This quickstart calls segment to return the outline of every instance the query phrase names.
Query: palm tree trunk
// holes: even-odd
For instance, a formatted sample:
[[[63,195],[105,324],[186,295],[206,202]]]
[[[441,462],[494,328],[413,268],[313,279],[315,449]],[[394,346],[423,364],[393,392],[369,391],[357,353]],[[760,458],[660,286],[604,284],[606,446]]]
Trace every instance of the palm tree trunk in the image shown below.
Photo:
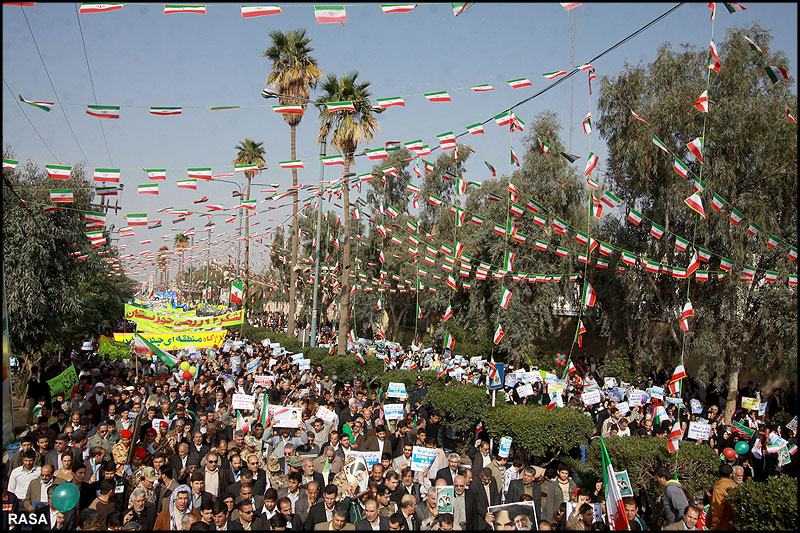
[[[298,235],[299,227],[298,212],[298,204],[299,196],[296,190],[293,195],[293,204],[292,211],[293,215],[292,222],[291,253],[290,285],[289,292],[289,298],[288,321],[287,334],[294,337],[296,306],[296,295],[298,251],[299,242]],[[296,157],[296,125],[291,125],[291,157],[293,161]],[[297,186],[297,169],[292,169],[292,174],[293,186]]]
[[[246,318],[247,310],[247,304],[249,285],[249,277],[250,273],[249,264],[249,250],[250,246],[249,239],[249,216],[245,215],[245,262],[244,267],[245,277],[243,290],[242,303],[243,315],[244,319],[240,327],[240,335],[241,335]],[[250,199],[252,172],[246,172],[247,180],[246,200]]]
[[[350,216],[349,189],[349,179],[342,184],[343,194],[343,199],[344,239],[342,257],[341,291],[339,313],[338,344],[338,355],[345,355],[346,351],[349,328],[349,324],[350,260]],[[349,172],[351,161],[350,156],[346,156],[344,173],[346,176]]]

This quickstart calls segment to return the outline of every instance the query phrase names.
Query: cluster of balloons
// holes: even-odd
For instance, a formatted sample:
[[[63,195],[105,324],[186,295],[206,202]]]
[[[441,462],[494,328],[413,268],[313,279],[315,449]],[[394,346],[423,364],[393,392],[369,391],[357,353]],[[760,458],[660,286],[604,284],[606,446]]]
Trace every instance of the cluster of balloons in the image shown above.
[[[565,366],[566,360],[566,355],[562,353],[558,353],[556,356],[556,360],[555,362],[557,366]]]
[[[80,491],[77,486],[70,482],[71,483],[62,483],[55,488],[52,494],[52,504],[54,508],[61,512],[66,512],[75,507],[79,500],[80,496]]]
[[[196,376],[197,370],[197,366],[193,365],[186,361],[180,362],[180,368],[182,372],[181,376],[182,376],[184,380],[188,380],[192,379]]]
[[[746,441],[738,441],[733,448],[729,447],[725,448],[722,453],[725,458],[730,460],[734,459],[738,455],[742,455],[747,454],[750,448],[749,445]]]

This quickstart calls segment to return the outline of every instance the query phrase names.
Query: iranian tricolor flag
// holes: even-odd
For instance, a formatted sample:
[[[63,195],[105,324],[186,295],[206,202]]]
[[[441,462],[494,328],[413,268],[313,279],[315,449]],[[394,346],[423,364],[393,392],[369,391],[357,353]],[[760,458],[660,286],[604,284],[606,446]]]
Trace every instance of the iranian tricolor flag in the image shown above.
[[[507,309],[510,299],[513,293],[504,287],[503,286],[501,293],[500,305],[503,309]]]
[[[485,133],[483,126],[481,123],[478,123],[466,126],[467,131],[472,135],[483,134]]]
[[[712,202],[712,206],[716,211],[720,211],[726,202],[725,201],[722,197],[715,193],[713,195]]]
[[[585,134],[589,135],[592,131],[591,116],[592,118],[591,112],[588,112],[582,124]]]
[[[518,78],[520,79],[507,80],[507,83],[514,89],[520,88],[533,85],[531,81],[527,78]]]
[[[119,183],[120,179],[120,169],[100,168],[96,168],[94,171],[93,179],[95,182],[112,183]]]
[[[84,14],[106,12],[115,10],[123,8],[124,3],[103,3],[89,2],[85,2],[80,5],[79,12],[80,14]]]
[[[703,158],[702,154],[703,150],[703,143],[704,141],[702,137],[698,137],[691,142],[687,144],[687,148],[702,165],[703,162]]]
[[[786,108],[787,117],[790,121],[796,124],[797,124],[797,121],[789,107]]]
[[[475,92],[485,92],[494,90],[494,87],[488,84],[482,84],[480,85],[472,86],[469,88]]]
[[[654,237],[660,240],[664,232],[664,227],[661,226],[654,222],[651,227],[650,234]]]
[[[211,167],[197,167],[195,168],[187,168],[187,177],[190,178],[200,179],[208,181],[212,179],[212,174]]]
[[[154,180],[166,180],[166,169],[145,169],[149,179]]]
[[[689,327],[688,318],[693,317],[693,307],[691,301],[687,298],[686,302],[683,308],[680,319],[680,326],[683,331],[689,331]]]
[[[125,216],[127,222],[129,226],[133,227],[134,226],[147,226],[148,222],[148,217],[146,213],[138,213],[136,214],[129,214]]]
[[[72,167],[63,165],[55,165],[49,164],[45,166],[46,170],[50,178],[54,179],[63,180],[69,180],[71,172]],[[4,162],[4,168],[8,168],[5,164],[6,159]]]
[[[617,204],[619,202],[619,198],[612,193],[607,191],[600,199],[601,203],[602,202],[610,208],[614,208]]]
[[[119,119],[120,117],[120,106],[110,106],[88,105],[86,111],[87,114],[94,116],[98,118]]]
[[[288,161],[284,161],[278,163],[281,168],[286,168],[290,169],[295,168],[304,168],[304,164],[303,161],[299,160],[292,160]]]
[[[85,212],[85,222],[88,228],[97,226],[101,227],[104,226],[106,219],[106,215],[101,212]]]
[[[243,164],[239,165],[235,165],[234,168],[234,172],[257,172],[259,169],[258,165],[254,164]]]
[[[387,108],[395,106],[400,106],[404,107],[405,105],[404,101],[402,97],[391,97],[387,98],[377,98],[376,101],[379,107],[383,108]]]
[[[497,324],[494,331],[493,338],[493,342],[496,346],[501,341],[504,335],[504,331],[502,326],[499,322]]]
[[[608,519],[609,527],[613,530],[627,530],[630,528],[625,510],[622,503],[622,497],[618,482],[603,439],[601,436],[602,471],[603,469],[603,485],[605,494],[606,512]]]
[[[775,249],[777,245],[781,242],[780,238],[774,235],[770,235],[768,240],[767,245],[770,249]]]
[[[340,165],[344,165],[344,156],[340,155],[334,155],[330,156],[322,156],[321,160],[324,166]]]
[[[684,201],[689,207],[700,215],[704,219],[706,219],[706,215],[703,207],[702,200],[699,193],[695,192],[694,194],[684,200]]]
[[[257,199],[252,199],[254,200],[242,200],[239,202],[241,203],[234,207],[237,209],[244,208],[253,211],[256,209]]]
[[[698,250],[694,250],[690,261],[690,265],[687,267],[684,277],[690,276],[699,268],[700,264],[699,255],[697,251]]]
[[[336,102],[326,102],[325,105],[328,112],[345,111],[355,111],[354,105],[352,101],[340,101]]]
[[[282,13],[281,8],[276,5],[271,5],[267,6],[241,6],[241,12],[243,18],[249,18],[261,16],[278,14]]]
[[[599,202],[596,198],[592,197],[592,212],[593,216],[597,218],[601,218],[603,213],[603,204]]]
[[[449,95],[446,91],[436,91],[438,92],[427,93],[423,93],[423,97],[424,96],[431,102],[448,102],[452,101]]]
[[[635,266],[636,262],[636,257],[631,253],[623,250],[622,255],[622,259],[623,263],[629,266]]]
[[[682,434],[680,422],[677,419],[671,430],[669,435],[668,446],[668,452],[671,453],[677,452],[679,448],[679,443],[682,438]]]
[[[719,56],[715,42],[711,39],[709,49],[710,47],[710,56],[709,60],[708,67],[709,68],[717,72],[720,70],[721,65]]]
[[[765,71],[768,76],[773,84],[776,83],[782,79],[788,80],[788,75],[787,71],[783,68],[778,66],[765,66]]]
[[[314,6],[316,20],[318,24],[329,23],[344,23],[347,19],[345,6],[338,5],[323,5],[321,6]]]
[[[73,189],[66,189],[64,190],[50,190],[50,196],[51,202],[56,203],[70,203],[74,202]]]
[[[286,114],[298,114],[302,115],[304,111],[302,105],[275,105],[271,107],[275,113]]]
[[[170,368],[173,368],[178,362],[178,358],[156,346],[141,335],[135,332],[134,339],[134,348],[137,355],[155,355],[165,364]]]
[[[598,162],[598,156],[590,152],[584,172],[585,176],[589,176],[596,166]]]
[[[738,224],[743,218],[743,214],[737,210],[736,209],[732,209],[732,211],[729,217],[730,222],[735,225],[739,225]]]
[[[779,273],[774,271],[771,271],[767,270],[765,276],[765,281],[768,282],[775,282],[777,279]]]
[[[708,113],[708,101],[707,90],[704,90],[701,94],[697,101],[694,103],[694,107],[698,109],[699,111]]]
[[[748,9],[741,4],[736,2],[732,2],[730,3],[724,3],[725,6],[728,11],[732,14],[736,12],[741,11],[747,10]]]
[[[206,5],[180,5],[168,4],[164,6],[164,14],[185,13],[189,13],[206,14]]]
[[[156,183],[148,184],[141,184],[137,186],[138,194],[142,195],[143,194],[159,195],[159,185]]]
[[[791,248],[787,256],[790,260],[797,261],[798,251],[796,247],[791,247]]]
[[[596,298],[596,294],[591,284],[585,280],[583,290],[583,302],[586,306],[591,307],[595,306]]]
[[[553,71],[555,72],[551,72],[542,74],[542,76],[546,78],[551,80],[567,74],[567,72],[565,71]]]
[[[238,431],[240,430],[246,433],[249,432],[249,427],[244,418],[241,414],[237,408],[236,415],[236,423],[235,430]]]
[[[447,332],[444,339],[444,348],[448,349],[452,351],[454,347],[455,343],[455,340],[453,336],[448,332]]]
[[[682,177],[686,179],[689,170],[687,165],[683,161],[676,157],[673,165],[673,169]]]
[[[150,107],[150,114],[154,115],[163,116],[178,115],[182,114],[182,107]]]
[[[504,254],[504,264],[503,269],[509,272],[513,272],[513,263],[516,253],[507,251]]]
[[[676,235],[674,247],[680,251],[685,251],[688,247],[689,243],[690,242]]]
[[[231,292],[230,299],[231,303],[241,303],[243,300],[243,282],[237,281],[231,281]]]
[[[411,11],[416,8],[418,4],[380,4],[382,11],[387,14],[396,13],[406,13]]]
[[[178,188],[184,189],[195,190],[197,189],[197,180],[193,178],[192,179],[178,180],[176,181]]]
[[[653,142],[659,149],[668,154],[670,154],[669,150],[664,143],[660,139],[657,135],[653,134]]]
[[[54,102],[29,101],[25,99],[20,95],[18,95],[19,101],[26,103],[32,106],[45,111],[48,112],[51,110],[54,105]]]

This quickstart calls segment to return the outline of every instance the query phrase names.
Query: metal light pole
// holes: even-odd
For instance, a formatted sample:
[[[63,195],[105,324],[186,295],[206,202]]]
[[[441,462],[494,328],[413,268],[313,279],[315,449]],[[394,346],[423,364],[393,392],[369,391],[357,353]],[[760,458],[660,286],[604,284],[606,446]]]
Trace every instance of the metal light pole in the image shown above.
[[[323,199],[322,192],[322,183],[324,175],[324,166],[322,159],[326,154],[326,142],[324,139],[320,146],[320,186],[318,206],[316,233],[315,260],[315,269],[313,289],[312,319],[310,337],[310,347],[316,347],[317,328],[318,318],[318,293],[320,270],[320,242],[321,238],[322,206]]]

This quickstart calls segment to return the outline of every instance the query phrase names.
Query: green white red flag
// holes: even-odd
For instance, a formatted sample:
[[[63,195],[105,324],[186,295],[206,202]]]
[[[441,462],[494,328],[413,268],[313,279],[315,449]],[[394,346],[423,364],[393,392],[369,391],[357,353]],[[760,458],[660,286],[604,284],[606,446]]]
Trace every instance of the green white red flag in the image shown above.
[[[284,114],[298,114],[302,115],[304,111],[302,105],[273,105],[272,108],[275,113]]]
[[[341,101],[337,102],[326,102],[325,105],[328,112],[345,111],[355,111],[354,103],[351,101]]]
[[[424,96],[431,102],[448,102],[452,101],[449,95],[446,91],[439,91],[437,92],[427,93],[423,93],[423,97]]]
[[[524,87],[533,85],[531,81],[527,78],[518,78],[520,79],[507,80],[507,83],[513,88],[511,89],[516,89]]]
[[[698,137],[691,142],[687,144],[687,147],[696,159],[702,164],[703,162],[703,154],[702,156],[703,148],[703,144],[704,140],[702,137]]]
[[[71,171],[72,167],[63,165],[53,165],[49,164],[45,166],[46,170],[50,178],[54,179],[63,180],[70,180]]]
[[[418,4],[380,4],[382,11],[387,14],[396,13],[407,13],[411,11],[416,8]]]
[[[715,42],[711,39],[709,49],[710,47],[710,56],[709,60],[708,67],[716,72],[720,70],[721,65],[720,60]]]
[[[159,184],[155,183],[150,184],[149,182],[145,184],[140,184],[137,186],[138,194],[143,195],[141,194],[159,195]]]
[[[347,20],[347,16],[345,6],[338,5],[325,5],[321,6],[314,6],[316,22],[319,24],[328,23],[343,23]]]
[[[546,78],[551,80],[567,74],[567,72],[565,71],[552,71],[554,72],[545,73],[541,75]]]
[[[120,119],[120,106],[109,106],[91,105],[87,105],[86,113],[97,118],[116,119]]]
[[[280,14],[282,12],[280,6],[274,5],[270,5],[266,6],[241,6],[241,12],[243,18],[250,18],[268,15]]]
[[[19,101],[26,103],[32,106],[47,112],[51,110],[54,105],[54,102],[29,101],[25,99],[20,95],[18,95]]]
[[[603,485],[605,494],[606,512],[610,529],[615,530],[628,530],[630,527],[622,501],[622,497],[617,478],[609,457],[603,438],[601,436],[602,471],[603,469]]]
[[[704,219],[706,219],[706,215],[703,206],[701,198],[699,193],[696,192],[684,200],[688,207],[696,212]]]
[[[587,280],[584,283],[584,289],[583,302],[586,306],[591,307],[595,306],[596,298],[596,294],[591,284]]]
[[[187,13],[206,14],[206,5],[182,5],[168,4],[164,6],[164,14]]]
[[[180,115],[182,114],[182,107],[150,107],[150,114],[155,115],[161,116]]]
[[[501,324],[499,323],[498,322],[495,328],[493,338],[493,342],[495,345],[499,344],[502,339],[504,335],[504,331]]]
[[[400,106],[404,107],[405,105],[404,101],[402,97],[392,97],[388,98],[377,98],[376,101],[379,107],[383,108],[387,108],[396,106]]]
[[[694,104],[695,108],[702,112],[708,112],[708,101],[707,90],[704,90]]]
[[[787,72],[784,68],[777,66],[765,66],[765,71],[768,76],[773,84],[776,83],[782,79],[788,80],[789,77]]]
[[[51,202],[56,203],[70,203],[74,202],[73,189],[65,189],[63,190],[50,190],[50,196]]]
[[[79,12],[80,14],[84,14],[106,12],[115,10],[123,8],[124,3],[105,3],[89,2],[85,2],[80,5]]]
[[[119,183],[120,179],[120,169],[100,168],[96,168],[94,172],[93,179],[95,182],[110,183]]]
[[[170,369],[174,367],[178,362],[178,358],[156,346],[137,332],[134,336],[134,347],[136,355],[155,355]]]

